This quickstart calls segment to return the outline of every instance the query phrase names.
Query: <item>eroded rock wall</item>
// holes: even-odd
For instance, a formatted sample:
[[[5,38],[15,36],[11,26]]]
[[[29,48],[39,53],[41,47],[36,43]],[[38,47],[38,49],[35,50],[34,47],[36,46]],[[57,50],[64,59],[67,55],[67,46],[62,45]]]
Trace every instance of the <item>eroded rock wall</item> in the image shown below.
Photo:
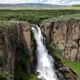
[[[58,21],[50,22],[46,22],[41,24],[42,33],[44,34],[48,43],[51,43],[53,41],[58,47],[61,51],[62,53],[62,58],[68,59],[69,61],[69,59],[72,60],[80,60],[80,20],[78,19],[71,19],[69,20]]]
[[[37,62],[35,58],[36,58],[36,54],[35,56],[34,53],[35,52],[37,51],[34,51],[34,48],[36,49],[35,41],[33,39],[31,29],[31,24],[30,24],[27,22],[14,22],[14,23],[12,22],[9,26],[8,24],[8,28],[4,30],[1,29],[0,32],[0,62],[3,62],[1,63],[0,64],[0,69],[2,68],[3,71],[7,72],[7,80],[19,80],[21,79],[16,76],[18,75],[15,75],[16,71],[19,67],[20,66],[26,74],[32,74],[36,67],[36,62]],[[54,42],[62,52],[62,57],[67,59],[76,60],[80,60],[80,20],[66,20],[64,21],[47,22],[42,24],[41,25],[41,29],[43,34],[45,38],[45,42],[46,40],[47,44],[50,44],[53,40]],[[60,68],[59,64],[57,65],[59,68],[57,69],[61,69]],[[27,64],[25,63],[23,62],[27,62]],[[73,75],[72,71],[71,74]],[[69,80],[70,80],[70,78],[68,79]],[[35,64],[34,62],[35,60]],[[72,78],[74,77],[70,77]],[[75,79],[71,79],[73,80]],[[64,69],[64,66],[63,67]],[[69,73],[70,75],[70,72]],[[21,76],[21,73],[20,74]]]
[[[0,38],[0,63],[1,61],[0,65],[0,69],[7,75],[7,80],[14,80],[14,76],[16,69],[19,64],[19,66],[23,65],[22,69],[23,68],[24,69],[25,67],[25,73],[27,74],[32,73],[31,69],[31,65],[33,60],[31,43],[31,28],[29,23],[27,22],[18,22],[14,23],[11,23],[8,27],[8,28],[2,31],[1,29]],[[23,63],[19,63],[21,62],[21,58],[24,63],[26,61],[24,61],[25,59],[21,56],[25,56],[27,61],[26,60],[27,64]],[[17,78],[16,80],[18,80]]]

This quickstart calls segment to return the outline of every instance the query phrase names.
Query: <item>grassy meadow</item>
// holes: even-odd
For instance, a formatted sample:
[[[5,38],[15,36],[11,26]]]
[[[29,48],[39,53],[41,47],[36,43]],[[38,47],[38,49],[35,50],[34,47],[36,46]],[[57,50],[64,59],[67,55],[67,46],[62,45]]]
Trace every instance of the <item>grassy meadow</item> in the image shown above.
[[[47,19],[52,18],[56,18],[60,16],[69,16],[67,15],[72,16],[74,13],[74,15],[79,16],[80,16],[80,10],[73,10],[59,9],[60,10],[57,9],[55,10],[0,10],[0,21],[4,21],[13,20],[23,21],[27,21],[31,23],[35,23],[38,24],[44,20]]]

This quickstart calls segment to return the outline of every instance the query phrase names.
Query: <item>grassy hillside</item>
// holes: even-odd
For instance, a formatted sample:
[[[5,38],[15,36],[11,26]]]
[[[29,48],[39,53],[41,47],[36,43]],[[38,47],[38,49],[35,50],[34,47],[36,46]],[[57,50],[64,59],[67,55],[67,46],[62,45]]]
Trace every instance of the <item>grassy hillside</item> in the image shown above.
[[[70,10],[80,10],[80,6],[66,6],[68,7],[64,7],[63,9]]]
[[[19,3],[17,4],[0,4],[0,10],[1,8],[4,9],[16,9],[14,10],[19,9],[48,9],[61,8],[67,6],[65,5],[58,5],[48,4],[36,3]]]
[[[64,15],[69,15],[76,14],[76,13],[80,14],[80,10],[67,10],[63,9],[65,10],[62,10],[58,9],[60,10],[57,9],[55,10],[0,10],[0,20],[6,20],[4,21],[11,20],[15,20],[24,21],[28,21],[32,23],[39,23],[44,20],[50,18],[52,18]],[[80,16],[80,15],[79,14],[79,16]]]

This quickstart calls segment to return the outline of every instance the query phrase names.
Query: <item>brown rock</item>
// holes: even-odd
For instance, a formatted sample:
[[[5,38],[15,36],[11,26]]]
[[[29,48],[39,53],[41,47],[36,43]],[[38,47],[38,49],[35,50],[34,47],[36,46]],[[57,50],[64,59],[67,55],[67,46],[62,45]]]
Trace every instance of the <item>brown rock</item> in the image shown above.
[[[78,19],[72,19],[68,20],[60,21],[56,21],[49,23],[51,22],[46,22],[42,24],[41,25],[43,35],[44,33],[46,37],[47,35],[47,40],[50,44],[51,40],[53,41],[54,41],[54,42],[62,52],[62,53],[64,57],[65,58],[73,60],[79,60],[80,56],[79,48],[80,44],[80,20]]]

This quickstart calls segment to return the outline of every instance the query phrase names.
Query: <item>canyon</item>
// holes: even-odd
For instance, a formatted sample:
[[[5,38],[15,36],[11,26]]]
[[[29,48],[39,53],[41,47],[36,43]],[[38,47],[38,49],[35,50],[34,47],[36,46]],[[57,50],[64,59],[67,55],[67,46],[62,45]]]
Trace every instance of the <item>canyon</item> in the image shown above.
[[[75,20],[76,19],[72,19],[68,20],[58,21],[53,22],[49,23],[51,22],[46,22],[42,24],[41,25],[42,31],[46,38],[48,44],[49,43],[52,41],[54,41],[54,42],[58,47],[61,51],[62,53],[62,58],[69,59],[74,61],[75,60],[80,60],[80,20],[79,19]]]
[[[8,26],[6,28],[2,27],[1,26],[0,33],[0,69],[5,72],[7,76],[6,79],[9,80],[20,80],[17,75],[16,72],[20,65],[26,75],[37,73],[35,73],[37,60],[36,56],[35,52],[36,54],[35,48],[36,50],[36,44],[32,33],[31,28],[34,24],[30,24],[29,22],[17,21],[13,22],[9,22],[4,26]],[[41,30],[44,37],[45,38],[44,43],[46,42],[46,45],[48,45],[52,43],[53,41],[56,46],[57,46],[61,53],[61,59],[69,60],[76,61],[74,60],[79,61],[80,59],[80,19],[68,19],[70,20],[65,20],[49,22],[42,22],[40,25]],[[63,64],[59,58],[55,57],[54,59],[55,63],[54,66],[55,64],[56,73],[61,80],[62,80],[61,76],[62,74],[63,80],[77,80],[77,74]],[[54,54],[56,54],[55,52]]]

